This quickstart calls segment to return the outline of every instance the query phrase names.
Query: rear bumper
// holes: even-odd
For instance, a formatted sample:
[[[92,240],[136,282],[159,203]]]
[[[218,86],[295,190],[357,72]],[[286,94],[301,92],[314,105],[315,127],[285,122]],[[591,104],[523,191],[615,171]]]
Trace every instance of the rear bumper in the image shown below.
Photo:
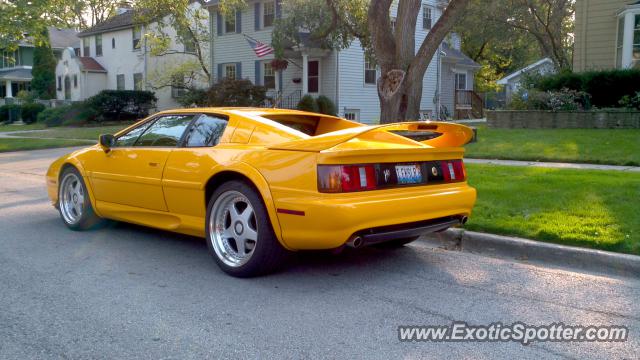
[[[463,217],[469,216],[476,199],[476,190],[465,183],[437,185],[344,194],[325,194],[272,190],[280,224],[282,237],[285,246],[292,250],[315,249],[329,249],[342,246],[354,235],[367,235],[371,242],[387,241],[393,237],[398,238],[419,235],[457,225]],[[436,220],[445,224],[434,224]]]

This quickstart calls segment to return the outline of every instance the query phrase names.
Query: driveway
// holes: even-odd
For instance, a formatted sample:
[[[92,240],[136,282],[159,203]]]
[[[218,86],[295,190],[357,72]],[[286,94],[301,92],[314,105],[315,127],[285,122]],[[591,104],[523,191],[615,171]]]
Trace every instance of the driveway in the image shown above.
[[[365,358],[369,359],[412,358],[636,358],[640,352],[640,278],[615,278],[431,248],[422,242],[394,251],[365,249],[336,256],[323,253],[308,253],[297,256],[287,270],[271,276],[246,280],[227,277],[215,265],[203,240],[119,223],[96,231],[74,232],[67,229],[46,197],[43,174],[51,161],[69,149],[0,153],[0,359],[52,358]],[[476,324],[523,322],[538,325],[560,322],[577,325],[624,325],[630,328],[629,340],[621,343],[536,343],[526,346],[515,343],[405,343],[398,340],[398,325],[447,325],[456,320]]]

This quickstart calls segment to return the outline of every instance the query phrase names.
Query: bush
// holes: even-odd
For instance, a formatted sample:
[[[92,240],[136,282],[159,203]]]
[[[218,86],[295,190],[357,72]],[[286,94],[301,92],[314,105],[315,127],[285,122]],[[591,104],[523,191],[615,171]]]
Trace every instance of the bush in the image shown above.
[[[320,95],[316,100],[318,111],[320,113],[328,115],[336,116],[337,114],[336,107],[332,100],[327,97],[323,95]]]
[[[558,91],[564,88],[576,91],[580,91],[588,93],[591,97],[593,106],[600,107],[615,107],[619,106],[619,101],[625,96],[633,97],[636,93],[640,91],[640,69],[628,69],[624,70],[616,70],[592,71],[579,73],[565,72],[553,75],[549,75],[540,77],[533,82],[532,86],[537,89],[543,91]]]
[[[635,95],[631,96],[627,95],[623,96],[619,103],[622,107],[633,109],[640,110],[640,91],[635,93]]]
[[[306,95],[301,98],[301,99],[297,105],[297,109],[299,110],[313,112],[318,112],[318,105],[314,98],[310,95]]]
[[[194,105],[198,107],[203,107],[207,106],[207,91],[199,89],[194,89],[192,90],[188,90],[185,94],[181,96],[177,99],[178,103],[184,107],[189,107]]]
[[[80,126],[97,120],[97,114],[95,110],[84,103],[77,103],[70,105],[61,106],[54,108],[50,108],[43,111],[38,114],[37,119],[38,122],[43,123],[48,127],[63,126]]]
[[[45,110],[45,105],[38,103],[27,103],[22,105],[21,112],[21,117],[23,122],[30,124],[36,122],[38,114]]]
[[[135,119],[147,116],[150,109],[154,107],[157,100],[153,92],[148,91],[128,90],[104,90],[86,101],[87,105],[95,111],[95,113],[99,114],[98,121],[109,120],[126,120]]]
[[[566,89],[566,88],[559,91],[548,91],[544,92],[533,89],[531,90],[525,90],[521,92],[514,97],[509,105],[509,109],[516,110],[539,110],[562,111],[567,111],[588,110],[590,107],[590,97],[588,93]]]
[[[267,98],[266,93],[266,87],[255,85],[249,80],[245,79],[222,79],[206,91],[204,106],[263,106]]]
[[[5,123],[10,123],[19,120],[21,110],[21,106],[16,104],[8,104],[6,105],[0,106],[0,122]]]

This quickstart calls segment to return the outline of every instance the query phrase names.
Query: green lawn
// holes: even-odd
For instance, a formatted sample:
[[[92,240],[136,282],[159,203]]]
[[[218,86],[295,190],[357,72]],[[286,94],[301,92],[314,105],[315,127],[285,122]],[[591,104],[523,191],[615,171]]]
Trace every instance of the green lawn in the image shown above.
[[[54,139],[32,139],[10,138],[0,138],[0,152],[43,149],[50,148],[65,147],[70,146],[91,145],[91,142],[80,140]]]
[[[568,162],[590,163],[640,166],[640,129],[492,129],[481,125],[478,129],[478,142],[466,146],[466,157],[473,158],[507,159],[537,161]]]
[[[575,245],[640,255],[640,173],[611,171],[533,168],[468,164],[467,168],[470,184],[478,189],[478,201],[469,222],[464,226],[469,230],[522,237],[570,245]]]
[[[44,124],[40,124],[36,123],[37,124],[21,125],[0,125],[0,132],[20,131],[29,130],[33,130],[42,129],[46,128]]]

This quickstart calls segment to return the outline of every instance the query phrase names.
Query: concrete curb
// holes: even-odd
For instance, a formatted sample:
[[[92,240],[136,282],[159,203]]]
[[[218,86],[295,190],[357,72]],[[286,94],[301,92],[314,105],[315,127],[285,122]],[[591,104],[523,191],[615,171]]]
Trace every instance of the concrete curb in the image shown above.
[[[640,256],[622,254],[599,250],[560,245],[519,238],[467,231],[460,229],[451,229],[444,232],[430,235],[423,238],[429,243],[445,249],[481,254],[496,257],[508,258],[535,263],[536,262],[558,266],[590,271],[605,274],[611,274],[634,277],[640,277]]]

